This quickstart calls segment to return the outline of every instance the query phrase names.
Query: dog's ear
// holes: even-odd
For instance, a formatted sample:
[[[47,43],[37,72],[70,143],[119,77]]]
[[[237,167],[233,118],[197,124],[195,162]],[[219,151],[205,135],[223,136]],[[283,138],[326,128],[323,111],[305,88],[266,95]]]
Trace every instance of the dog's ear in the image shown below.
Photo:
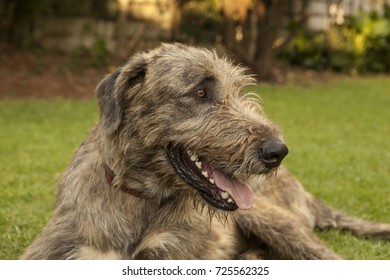
[[[101,116],[101,121],[102,129],[109,134],[113,133],[118,127],[121,121],[122,115],[122,111],[119,103],[116,99],[115,88],[115,84],[118,77],[120,73],[120,70],[116,70],[115,72],[107,76],[101,81],[97,87],[96,92],[96,96],[100,108]]]
[[[126,94],[130,99],[132,94],[130,90],[143,81],[145,76],[147,63],[146,56],[141,54],[131,58],[125,66],[117,70],[113,73],[105,77],[98,85],[96,91],[96,95],[100,109],[101,115],[101,125],[104,132],[108,135],[113,134],[118,128],[122,120],[123,114],[123,106]]]

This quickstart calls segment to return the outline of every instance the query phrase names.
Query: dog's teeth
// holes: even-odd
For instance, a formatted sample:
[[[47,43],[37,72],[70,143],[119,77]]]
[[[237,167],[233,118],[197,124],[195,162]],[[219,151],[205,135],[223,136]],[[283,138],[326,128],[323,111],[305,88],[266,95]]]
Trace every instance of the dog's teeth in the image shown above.
[[[190,150],[187,150],[187,155],[191,157],[193,154],[194,153]]]
[[[220,194],[221,198],[225,200],[229,198],[229,200],[232,200],[228,197],[230,196],[228,192],[221,192]]]
[[[233,202],[233,201],[230,197],[227,201],[230,203]]]
[[[213,178],[209,178],[209,181],[211,184],[215,184],[215,180]]]
[[[196,154],[192,154],[190,160],[191,158],[191,161],[195,162],[198,158]]]
[[[208,178],[208,174],[207,171],[202,171],[202,175],[207,178]]]
[[[202,167],[202,163],[198,161],[196,161],[195,164],[200,170]]]

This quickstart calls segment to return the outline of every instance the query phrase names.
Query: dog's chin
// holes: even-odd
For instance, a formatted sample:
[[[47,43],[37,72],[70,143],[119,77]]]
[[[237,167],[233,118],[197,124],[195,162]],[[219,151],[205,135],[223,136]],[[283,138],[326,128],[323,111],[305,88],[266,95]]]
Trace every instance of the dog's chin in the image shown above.
[[[247,186],[236,179],[228,177],[221,171],[212,167],[207,163],[206,159],[189,150],[186,150],[181,144],[169,144],[167,148],[168,157],[177,174],[188,184],[195,189],[205,202],[218,209],[226,211],[236,211],[238,208],[247,209],[251,208],[253,201],[253,196],[252,192]]]

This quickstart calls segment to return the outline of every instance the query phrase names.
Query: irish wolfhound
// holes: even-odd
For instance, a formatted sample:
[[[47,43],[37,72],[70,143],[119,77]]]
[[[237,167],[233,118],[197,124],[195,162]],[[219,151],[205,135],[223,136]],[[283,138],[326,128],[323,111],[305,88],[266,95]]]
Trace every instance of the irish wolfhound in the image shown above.
[[[177,44],[173,44],[133,56],[126,65],[104,79],[97,87],[97,98],[101,112],[100,122],[78,149],[69,167],[60,180],[54,214],[38,237],[23,255],[23,259],[227,259],[250,258],[339,259],[339,255],[328,248],[313,234],[313,227],[348,229],[359,235],[390,239],[390,225],[366,221],[345,215],[326,206],[305,191],[301,185],[280,164],[288,150],[277,127],[265,117],[255,99],[241,91],[254,80],[245,74],[243,69],[209,51]]]

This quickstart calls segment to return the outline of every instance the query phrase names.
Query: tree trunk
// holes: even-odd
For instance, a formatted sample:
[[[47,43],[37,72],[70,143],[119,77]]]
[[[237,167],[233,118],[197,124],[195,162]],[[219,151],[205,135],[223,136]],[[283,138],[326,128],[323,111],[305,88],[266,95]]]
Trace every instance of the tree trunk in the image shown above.
[[[235,28],[234,15],[236,8],[235,1],[229,0],[223,0],[222,2],[222,6],[224,17],[224,42],[225,46],[229,49],[234,49],[235,47],[236,42],[235,35]]]
[[[257,41],[257,52],[255,56],[255,62],[256,72],[260,80],[266,80],[273,79],[273,75],[272,70],[274,63],[273,45],[279,30],[283,22],[283,9],[282,0],[256,0],[255,11],[257,15],[258,22],[257,23],[258,36]]]

